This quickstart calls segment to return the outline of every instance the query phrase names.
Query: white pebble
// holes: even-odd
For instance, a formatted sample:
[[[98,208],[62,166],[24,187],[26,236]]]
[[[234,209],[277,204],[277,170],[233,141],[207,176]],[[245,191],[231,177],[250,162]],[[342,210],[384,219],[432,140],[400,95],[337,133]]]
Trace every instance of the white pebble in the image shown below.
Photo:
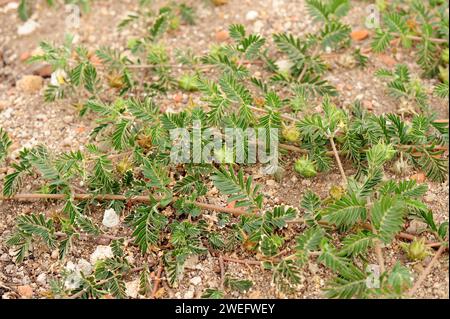
[[[103,225],[109,228],[115,227],[119,224],[120,220],[118,215],[115,211],[114,209],[108,209],[106,210],[105,210],[102,222]]]
[[[202,279],[200,276],[196,276],[192,278],[191,278],[190,282],[195,285],[199,285],[201,283]]]
[[[248,12],[247,12],[246,16],[246,20],[251,21],[255,20],[258,16],[258,12],[257,12],[253,10]]]
[[[113,253],[111,248],[110,246],[106,246],[100,245],[96,247],[95,251],[91,254],[90,259],[91,264],[94,264],[99,260],[113,257]]]
[[[22,25],[19,26],[17,30],[18,35],[28,35],[32,33],[36,30],[39,25],[36,21],[30,19]]]

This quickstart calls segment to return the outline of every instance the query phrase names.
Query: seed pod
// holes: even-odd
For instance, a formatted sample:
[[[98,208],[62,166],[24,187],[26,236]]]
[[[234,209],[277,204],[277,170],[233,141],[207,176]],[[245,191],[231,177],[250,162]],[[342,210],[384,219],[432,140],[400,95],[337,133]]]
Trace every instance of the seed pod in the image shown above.
[[[314,163],[306,156],[301,158],[296,161],[294,167],[295,171],[301,175],[303,177],[308,178],[315,177],[317,174]]]
[[[137,138],[137,144],[144,149],[150,149],[152,145],[152,140],[151,136],[141,133]]]
[[[406,160],[405,162],[403,159],[400,159],[396,161],[393,166],[393,171],[398,175],[403,176],[407,174],[409,172],[410,168],[410,167]]]
[[[416,238],[409,244],[404,243],[401,245],[405,252],[406,252],[408,259],[412,260],[413,261],[417,260],[421,261],[425,259],[428,255],[430,255],[429,249],[426,245],[425,242],[425,238],[416,239],[418,238]]]
[[[114,72],[107,76],[108,84],[111,88],[122,88],[123,86],[124,85],[122,76],[116,72]]]
[[[335,200],[337,200],[341,199],[345,192],[345,191],[342,187],[335,185],[333,185],[330,190],[329,193],[331,197]]]
[[[285,126],[282,130],[282,134],[283,138],[290,142],[295,142],[299,141],[300,137],[300,133],[298,129],[293,125],[291,126]]]
[[[131,164],[128,160],[127,158],[122,160],[116,165],[116,171],[121,175],[125,174],[128,170],[132,169],[132,165]]]
[[[178,16],[174,16],[174,17],[170,19],[169,26],[170,29],[176,31],[174,30],[178,30],[180,26],[181,22],[179,17]]]

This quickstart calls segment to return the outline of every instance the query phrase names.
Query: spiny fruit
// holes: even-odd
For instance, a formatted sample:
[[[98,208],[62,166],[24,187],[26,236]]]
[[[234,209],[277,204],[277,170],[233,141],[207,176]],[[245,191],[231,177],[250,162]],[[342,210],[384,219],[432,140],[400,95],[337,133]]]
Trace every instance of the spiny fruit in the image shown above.
[[[293,125],[289,126],[285,126],[282,130],[282,134],[283,138],[290,142],[298,142],[300,138],[300,133],[298,129]]]
[[[116,171],[121,175],[125,174],[127,171],[132,169],[133,167],[132,165],[126,157],[125,159],[123,159],[118,163],[117,163],[116,167]]]
[[[178,82],[181,89],[188,91],[197,91],[198,89],[198,87],[197,82],[198,84],[197,76],[195,75],[186,74],[182,75]]]
[[[404,243],[401,244],[401,246],[407,254],[408,259],[412,260],[413,261],[417,260],[421,261],[425,259],[430,254],[428,246],[426,246],[425,241],[425,237],[424,239],[423,237],[419,239],[415,238],[410,244]]]
[[[308,178],[315,177],[317,174],[314,163],[306,156],[304,156],[296,161],[294,167],[295,171],[301,175],[303,177]]]
[[[395,162],[393,166],[393,171],[397,174],[401,176],[403,176],[408,173],[408,172],[410,169],[410,167],[407,161],[406,161],[401,158]]]
[[[335,200],[340,200],[344,194],[345,192],[345,191],[341,186],[333,185],[330,190],[329,193],[331,197]]]
[[[111,88],[122,88],[124,84],[123,79],[121,75],[115,72],[107,76],[108,84]]]
[[[152,139],[150,135],[147,135],[143,133],[142,132],[139,136],[138,134],[137,141],[136,139],[138,145],[144,149],[150,149],[152,145]]]

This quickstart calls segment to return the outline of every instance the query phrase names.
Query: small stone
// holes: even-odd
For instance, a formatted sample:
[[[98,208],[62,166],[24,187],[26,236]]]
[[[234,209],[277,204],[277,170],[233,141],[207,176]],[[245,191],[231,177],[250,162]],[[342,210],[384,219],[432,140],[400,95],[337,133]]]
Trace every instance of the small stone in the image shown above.
[[[56,249],[52,251],[51,255],[51,259],[55,260],[58,259],[59,255],[59,253],[57,249]]]
[[[190,282],[196,286],[200,284],[202,280],[203,279],[199,276],[194,276],[196,277],[191,278]]]
[[[269,186],[276,186],[276,182],[277,181],[273,180],[270,179],[266,181],[266,184]]]
[[[28,35],[32,33],[36,30],[39,25],[37,22],[31,19],[30,19],[27,21],[22,25],[18,26],[17,31],[18,35],[23,36]]]
[[[193,255],[189,257],[188,257],[185,262],[185,268],[190,269],[195,269],[196,265],[198,264],[199,260],[197,255]]]
[[[193,299],[195,292],[193,289],[192,290],[188,290],[184,295],[184,299]]]
[[[253,32],[258,34],[261,33],[262,29],[263,29],[265,24],[264,23],[263,21],[259,20],[257,22],[256,20],[253,26]]]
[[[293,63],[289,60],[283,59],[281,60],[277,60],[275,63],[275,64],[278,68],[280,73],[285,73],[289,72],[293,65]]]
[[[62,142],[62,146],[68,146],[66,147],[72,146],[73,142],[72,138],[70,137],[65,138]]]
[[[424,196],[425,203],[426,202],[431,203],[436,201],[437,197],[435,194],[431,193]]]
[[[130,282],[126,282],[125,285],[126,291],[126,295],[131,298],[137,298],[139,294],[139,279],[137,279],[135,280]]]
[[[368,100],[364,100],[362,103],[365,108],[370,111],[373,110],[373,104],[372,102]]]
[[[392,67],[396,65],[396,60],[390,56],[385,54],[380,54],[379,57],[382,63],[389,67]]]
[[[258,16],[259,15],[257,11],[252,10],[248,12],[247,11],[246,17],[245,17],[247,21],[252,21],[256,20],[256,19]]]
[[[420,172],[416,174],[415,174],[410,177],[410,179],[414,180],[419,183],[423,183],[425,181],[426,177],[424,173]]]
[[[218,31],[215,35],[215,37],[216,41],[221,42],[223,42],[229,39],[229,35],[228,31],[224,30],[220,30],[222,31]]]
[[[351,32],[351,36],[352,40],[357,41],[361,41],[365,39],[369,36],[369,32],[367,30],[363,29],[364,30],[358,30]]]
[[[0,112],[7,108],[8,102],[6,101],[0,100]]]
[[[82,280],[82,276],[81,278],[80,272],[74,271],[76,272],[71,273],[65,278],[64,285],[66,289],[70,289],[71,290],[76,289],[80,287]]]
[[[11,274],[14,270],[15,266],[14,264],[10,264],[5,267],[5,272],[9,274]]]
[[[183,94],[176,94],[173,96],[173,100],[176,102],[174,103],[181,103],[183,98],[182,95]]]
[[[52,66],[49,64],[45,64],[33,72],[36,75],[40,76],[44,78],[48,78],[51,77],[52,73]]]
[[[212,0],[212,1],[215,6],[219,6],[227,4],[229,0]]]
[[[36,279],[36,282],[41,285],[42,285],[42,286],[46,284],[47,280],[47,275],[45,273],[41,273]]]
[[[69,115],[68,116],[64,116],[63,121],[65,124],[71,124],[73,120],[73,117]]]
[[[110,246],[102,246],[100,245],[96,247],[95,251],[91,254],[90,259],[91,264],[95,264],[98,260],[109,258],[111,258],[114,256],[112,250]]]
[[[105,209],[104,216],[102,222],[103,225],[109,228],[111,228],[115,227],[119,224],[120,220],[119,216],[115,211],[114,209],[107,209],[106,211]]]
[[[86,259],[82,258],[77,262],[76,269],[82,273],[87,276],[91,274],[93,270],[92,267],[92,266]]]
[[[31,52],[25,51],[26,52],[22,52],[19,57],[19,60],[22,62],[26,61],[27,59],[31,57]]]
[[[24,286],[18,286],[17,289],[18,292],[21,297],[25,299],[30,299],[33,295],[33,290],[31,286],[27,285],[22,285]]]
[[[422,232],[427,228],[427,224],[418,220],[415,219],[410,222],[408,228],[407,226],[406,232],[411,234],[418,235]]]
[[[17,88],[27,93],[35,93],[39,91],[42,88],[43,84],[43,78],[39,76],[35,75],[26,75],[20,79],[16,84]]]
[[[0,261],[4,262],[8,262],[10,259],[10,258],[7,253],[5,253],[0,256]]]
[[[9,11],[14,10],[16,10],[18,8],[19,4],[18,2],[11,2],[13,1],[9,2],[3,9],[3,12],[6,13]],[[8,2],[7,0],[6,2]]]

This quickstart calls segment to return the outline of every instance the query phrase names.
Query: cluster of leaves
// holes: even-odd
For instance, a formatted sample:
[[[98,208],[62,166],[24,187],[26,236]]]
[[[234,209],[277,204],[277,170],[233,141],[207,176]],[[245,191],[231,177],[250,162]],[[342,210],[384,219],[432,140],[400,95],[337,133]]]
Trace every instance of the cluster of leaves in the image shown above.
[[[394,3],[387,11],[385,7],[381,18],[380,27],[376,29],[376,34],[372,43],[372,49],[376,52],[381,52],[389,48],[392,40],[398,39],[403,47],[408,48],[414,47],[417,49],[416,58],[417,62],[422,68],[426,76],[435,76],[439,74],[442,63],[444,66],[441,72],[448,74],[448,52],[449,26],[448,1],[436,1],[426,2],[415,0],[410,4],[396,8]]]
[[[74,47],[69,36],[62,48],[43,42],[43,54],[31,60],[49,62],[62,79],[47,88],[46,100],[71,96],[79,99],[81,115],[94,114],[97,125],[90,134],[91,142],[84,150],[53,154],[42,145],[22,150],[4,179],[3,194],[7,198],[19,193],[25,176],[42,177],[41,194],[64,194],[65,204],[60,214],[50,218],[42,214],[20,216],[8,244],[15,247],[18,263],[32,253],[37,238],[51,249],[58,247],[61,260],[69,253],[75,239],[81,236],[101,236],[103,232],[90,215],[89,207],[100,195],[145,196],[149,203],[124,210],[124,201],[110,200],[104,205],[126,213],[125,222],[131,231],[132,243],[145,255],[160,261],[170,285],[175,287],[182,277],[187,258],[210,251],[225,252],[239,249],[254,253],[264,268],[272,271],[274,284],[281,290],[290,290],[301,284],[305,267],[314,260],[337,275],[326,287],[328,297],[400,297],[411,284],[411,276],[407,268],[398,263],[376,279],[369,269],[369,256],[377,242],[389,246],[408,218],[420,218],[439,241],[445,241],[449,225],[435,223],[432,212],[419,200],[427,188],[412,181],[396,182],[385,177],[385,165],[401,160],[425,172],[430,180],[442,182],[447,179],[447,162],[443,149],[448,143],[448,127],[430,114],[417,114],[408,118],[394,114],[375,115],[365,111],[358,101],[346,108],[336,107],[333,98],[339,92],[324,78],[327,68],[320,56],[321,50],[338,49],[348,45],[350,28],[339,20],[349,9],[348,0],[308,0],[309,13],[324,26],[318,33],[298,37],[285,33],[273,35],[276,52],[272,52],[269,41],[260,35],[247,33],[244,26],[236,24],[229,27],[230,43],[213,47],[208,54],[199,57],[189,52],[177,52],[177,62],[194,70],[176,80],[172,73],[171,58],[161,41],[164,33],[175,26],[180,16],[187,23],[194,23],[192,9],[185,5],[172,4],[154,11],[142,0],[140,12],[122,21],[119,29],[135,22],[143,24],[146,35],[128,42],[134,57],[109,48],[102,48],[93,53],[81,46]],[[237,147],[214,149],[215,163],[189,154],[187,161],[174,163],[171,151],[176,141],[170,133],[175,129],[184,129],[189,138],[186,147],[192,150],[196,134],[200,134],[202,150],[209,145],[208,135],[222,135],[223,129],[286,129],[290,130],[283,138],[301,149],[315,170],[325,173],[334,166],[335,147],[357,170],[343,188],[334,189],[325,200],[308,190],[300,203],[302,220],[297,209],[283,205],[267,208],[264,204],[264,194],[251,176],[246,177],[245,165],[230,164],[242,152]],[[54,282],[55,292],[88,298],[111,294],[117,297],[125,297],[124,280],[135,268],[125,259],[121,240],[111,242],[115,257],[98,262],[92,274],[82,276],[80,287],[67,292],[62,282]],[[427,95],[405,66],[400,65],[394,71],[380,70],[376,74],[390,79],[388,86],[394,96],[414,102],[427,111]],[[198,90],[201,97],[199,105],[191,103],[179,113],[161,112],[157,100],[175,85],[186,91]],[[226,197],[230,206],[243,211],[238,219],[224,214],[207,218],[201,212],[209,181]],[[204,298],[223,298],[227,290],[248,291],[252,282],[226,276],[223,289],[207,289]],[[260,61],[270,75],[268,82],[252,76],[249,65]],[[287,256],[292,240],[285,230],[290,223],[302,223],[301,231],[295,237],[294,253]],[[149,274],[152,269],[145,267],[140,270],[140,293],[145,296],[150,290]],[[4,159],[11,143],[5,132],[0,129],[0,162]],[[149,84],[137,80],[136,69],[151,70],[154,81]],[[448,85],[444,82],[435,89],[439,96],[448,97]],[[320,112],[311,112],[307,106],[312,100],[321,100]],[[75,197],[79,184],[89,196],[78,203]],[[212,67],[221,72],[218,76],[205,75],[202,67]],[[253,143],[249,135],[242,137],[245,145]],[[291,108],[293,117],[283,115],[286,108]],[[356,58],[365,64],[364,57],[356,51]],[[367,284],[369,278],[375,279],[374,288]],[[283,64],[274,57],[286,57]],[[286,92],[284,99],[279,92]]]

